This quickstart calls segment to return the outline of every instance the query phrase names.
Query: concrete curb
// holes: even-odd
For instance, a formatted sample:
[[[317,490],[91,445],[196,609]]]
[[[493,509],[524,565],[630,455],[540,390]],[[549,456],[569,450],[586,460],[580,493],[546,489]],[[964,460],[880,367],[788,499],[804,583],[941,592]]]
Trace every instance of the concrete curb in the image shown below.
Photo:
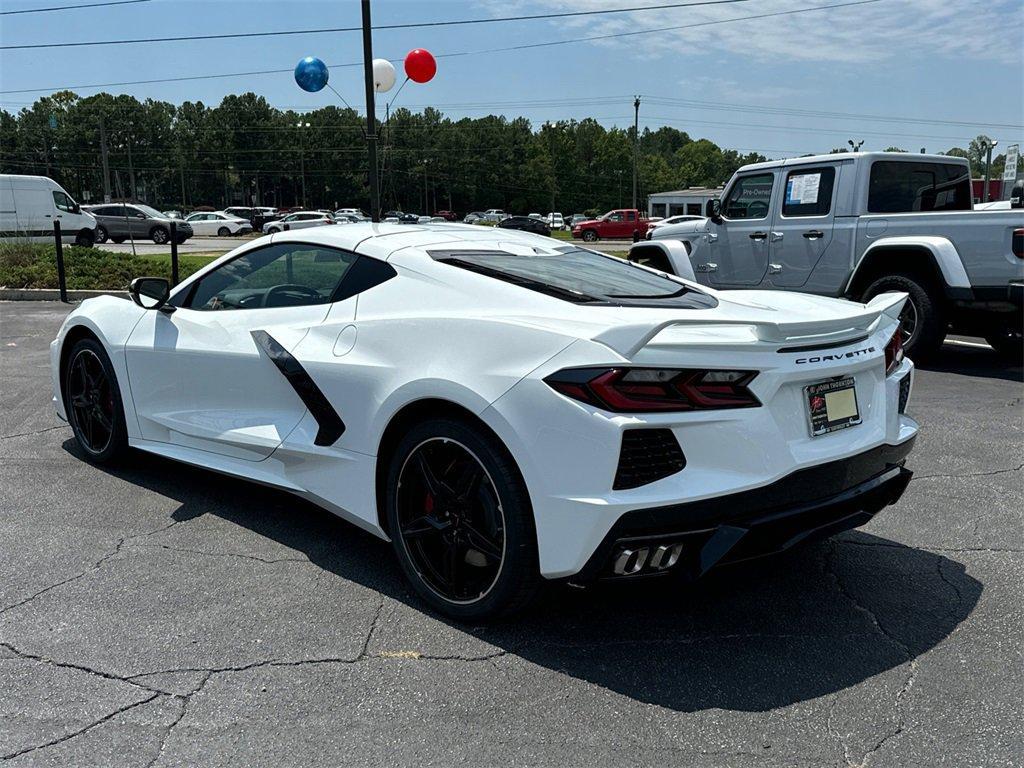
[[[60,293],[59,289],[22,289],[0,288],[0,301],[60,301]],[[89,298],[106,295],[129,299],[128,291],[78,290],[68,290],[67,293],[69,301],[82,301]]]

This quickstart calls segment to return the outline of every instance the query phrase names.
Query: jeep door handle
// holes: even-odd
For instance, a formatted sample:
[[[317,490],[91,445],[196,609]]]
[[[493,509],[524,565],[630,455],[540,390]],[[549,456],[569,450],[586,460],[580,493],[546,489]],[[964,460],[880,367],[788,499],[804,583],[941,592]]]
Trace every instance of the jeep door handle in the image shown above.
[[[768,268],[768,274],[777,274],[782,272],[783,266],[777,263],[769,263]]]
[[[802,236],[805,238],[810,240],[819,239],[823,237],[823,232],[816,230],[811,230],[803,233]]]
[[[718,239],[718,234],[713,233],[709,233],[706,235],[708,243],[709,242],[716,242]]]
[[[767,233],[762,231],[756,231],[749,234],[749,238],[753,240],[767,240]]]
[[[783,232],[772,231],[770,234],[770,242],[777,242],[782,240],[784,236]]]
[[[707,272],[715,272],[719,269],[717,263],[712,262],[708,262],[705,264]]]

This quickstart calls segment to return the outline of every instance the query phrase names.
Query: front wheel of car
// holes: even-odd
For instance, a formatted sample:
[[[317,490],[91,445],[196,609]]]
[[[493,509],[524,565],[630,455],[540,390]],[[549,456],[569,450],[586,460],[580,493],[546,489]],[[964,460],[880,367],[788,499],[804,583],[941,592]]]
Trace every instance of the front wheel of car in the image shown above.
[[[527,490],[511,455],[493,435],[464,421],[437,417],[417,424],[401,439],[391,458],[387,478],[385,505],[392,542],[404,573],[424,600],[440,612],[459,620],[481,620],[509,614],[524,607],[533,598],[540,583],[535,529]]]
[[[155,227],[150,231],[150,236],[153,242],[159,245],[167,243],[169,239],[169,234],[166,229],[159,227]]]
[[[94,338],[83,338],[75,343],[67,359],[63,390],[68,420],[78,445],[89,460],[99,464],[111,463],[121,456],[127,447],[127,431],[121,397],[113,367],[102,345]]]

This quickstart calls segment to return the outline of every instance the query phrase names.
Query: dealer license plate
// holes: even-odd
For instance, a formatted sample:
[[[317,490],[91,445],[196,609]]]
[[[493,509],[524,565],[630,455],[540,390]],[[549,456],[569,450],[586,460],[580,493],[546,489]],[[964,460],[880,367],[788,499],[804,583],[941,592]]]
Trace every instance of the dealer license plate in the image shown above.
[[[855,383],[853,377],[845,377],[803,387],[807,398],[811,435],[818,436],[850,427],[861,423],[856,396]]]

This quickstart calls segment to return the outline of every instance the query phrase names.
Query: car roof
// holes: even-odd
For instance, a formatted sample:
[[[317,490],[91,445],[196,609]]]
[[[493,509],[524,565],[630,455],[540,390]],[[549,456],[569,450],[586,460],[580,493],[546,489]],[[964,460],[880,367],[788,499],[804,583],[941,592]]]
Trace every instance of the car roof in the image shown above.
[[[442,245],[463,248],[495,249],[507,244],[553,251],[558,248],[565,248],[568,244],[563,241],[517,230],[492,228],[456,223],[399,224],[362,222],[339,227],[327,226],[278,233],[271,236],[274,242],[305,242],[341,248],[386,261],[396,251],[407,248],[424,248]]]
[[[813,164],[830,163],[856,159],[877,160],[891,160],[907,162],[937,162],[961,164],[967,164],[967,159],[954,156],[921,154],[903,152],[837,152],[837,153],[781,159],[746,165],[739,168],[737,172],[746,172],[752,170],[768,169]]]

